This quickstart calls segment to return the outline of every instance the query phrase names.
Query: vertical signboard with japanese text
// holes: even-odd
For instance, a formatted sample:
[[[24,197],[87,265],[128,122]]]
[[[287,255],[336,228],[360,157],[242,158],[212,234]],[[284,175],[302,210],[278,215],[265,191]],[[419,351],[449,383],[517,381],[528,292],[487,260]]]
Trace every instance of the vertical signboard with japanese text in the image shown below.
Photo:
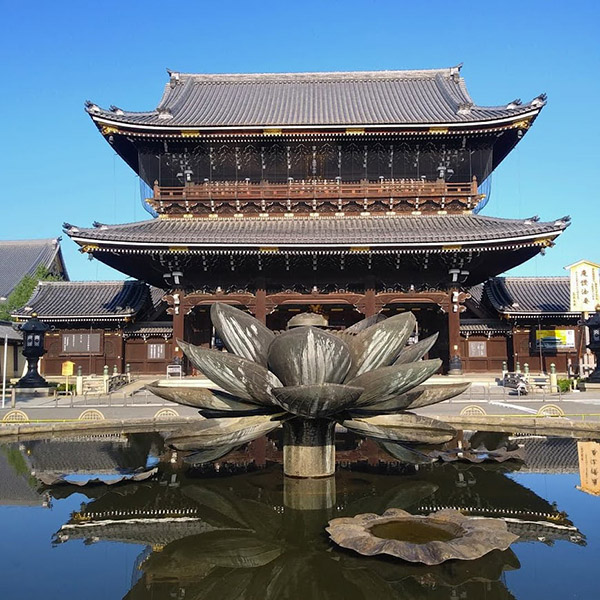
[[[600,286],[599,273],[600,265],[587,261],[583,260],[566,267],[570,272],[570,310],[573,312],[595,312],[600,305]]]

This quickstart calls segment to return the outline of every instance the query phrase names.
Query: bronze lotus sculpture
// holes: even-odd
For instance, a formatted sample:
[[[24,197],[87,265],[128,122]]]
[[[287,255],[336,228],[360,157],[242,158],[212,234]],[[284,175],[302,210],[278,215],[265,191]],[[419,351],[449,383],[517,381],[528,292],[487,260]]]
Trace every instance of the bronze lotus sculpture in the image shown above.
[[[437,334],[412,345],[406,345],[417,323],[410,311],[386,319],[368,318],[341,332],[332,333],[312,326],[294,328],[281,333],[274,333],[252,316],[232,306],[218,303],[211,306],[211,321],[228,352],[209,350],[179,341],[180,346],[192,364],[214,385],[201,388],[152,385],[149,389],[161,398],[198,408],[206,420],[191,429],[181,431],[169,441],[177,448],[201,450],[210,448],[226,450],[257,438],[281,426],[284,430],[284,471],[286,475],[300,477],[330,476],[335,472],[334,430],[337,422],[350,431],[385,442],[441,444],[453,438],[456,431],[447,424],[406,411],[436,403],[463,393],[469,383],[422,385],[441,366],[440,359],[421,360],[437,340]]]

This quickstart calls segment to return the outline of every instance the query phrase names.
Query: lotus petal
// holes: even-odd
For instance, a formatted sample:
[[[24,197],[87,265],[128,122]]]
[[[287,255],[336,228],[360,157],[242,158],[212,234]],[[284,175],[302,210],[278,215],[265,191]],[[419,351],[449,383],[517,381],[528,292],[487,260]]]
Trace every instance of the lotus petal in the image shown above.
[[[345,341],[334,335],[313,327],[300,327],[283,333],[276,337],[269,348],[268,357],[269,368],[276,374],[285,386],[294,386],[330,383],[341,383],[351,367],[350,349]]]
[[[386,319],[362,331],[355,336],[348,339],[352,358],[352,366],[346,378],[347,381],[362,374],[391,364],[397,358],[415,327],[416,319],[412,313],[408,312]]]
[[[277,403],[290,413],[308,418],[316,418],[325,417],[341,411],[354,404],[364,389],[338,384],[321,384],[317,385],[293,386],[273,389]]]
[[[394,458],[404,463],[416,465],[436,463],[437,458],[428,455],[398,443],[386,441],[387,442],[380,442],[380,446],[389,454]],[[398,507],[402,507],[399,504]]]
[[[192,465],[204,464],[213,462],[229,454],[234,448],[233,446],[217,446],[219,447],[209,448],[203,450],[195,451],[184,457],[184,461]],[[176,444],[172,444],[178,449],[180,449]],[[185,443],[189,440],[186,439]]]
[[[256,568],[267,564],[273,560],[282,553],[283,549],[275,543],[262,539],[253,532],[243,530],[225,529],[211,531],[193,536],[189,536],[172,542],[165,547],[164,551],[167,556],[188,564],[190,568],[196,563],[207,564],[235,569]]]
[[[357,322],[353,325],[343,330],[342,329],[342,333],[347,333],[356,334],[361,332],[375,324],[379,323],[387,318],[383,313],[378,313],[376,314],[365,318]]]
[[[207,378],[230,394],[244,400],[258,404],[270,406],[274,404],[274,397],[271,392],[272,387],[281,387],[281,381],[264,367],[247,359],[228,353],[204,349],[182,341],[178,340],[179,345],[190,360]]]
[[[434,360],[422,361],[401,365],[380,368],[363,374],[348,382],[349,386],[360,387],[366,389],[356,402],[356,406],[366,406],[383,403],[392,399],[417,386],[427,379],[437,371],[441,365],[441,359],[432,359]]]
[[[267,363],[267,353],[270,345],[275,337],[274,333],[254,317],[235,307],[221,303],[216,303],[211,306],[210,314],[212,323],[220,337],[229,351],[239,356],[260,364],[266,367]]]
[[[343,421],[342,425],[351,431],[364,436],[387,441],[428,443],[435,444],[444,443],[451,440],[456,434],[456,430],[443,422],[410,413],[396,415],[384,415],[373,417],[362,417]]]
[[[147,384],[146,387],[150,392],[163,399],[183,405],[203,409],[208,409],[220,411],[250,412],[260,410],[256,404],[247,402],[223,392],[203,387],[165,386],[153,384]]]
[[[438,339],[439,333],[436,333],[414,344],[412,344],[403,348],[393,364],[395,365],[404,364],[417,361],[421,359],[433,346]]]
[[[397,413],[406,409],[410,404],[421,396],[424,392],[422,384],[390,399],[367,406],[356,406],[352,408],[352,413],[359,415],[372,416],[380,414]]]
[[[404,393],[387,400],[372,405],[353,408],[352,412],[357,414],[366,415],[371,415],[391,413],[396,413],[404,410],[411,409],[438,403],[460,394],[468,388],[469,383],[457,383],[455,384],[428,384],[420,385]]]
[[[182,450],[198,450],[206,448],[213,448],[219,446],[237,446],[261,437],[280,426],[282,422],[276,418],[284,415],[282,413],[278,415],[249,416],[233,418],[220,418],[207,420],[200,423],[192,429],[180,431],[166,438],[167,443]]]
[[[460,395],[470,387],[470,382],[462,382],[458,383],[434,385],[424,385],[417,388],[422,390],[422,394],[407,406],[408,409],[414,409],[435,404],[454,397]]]

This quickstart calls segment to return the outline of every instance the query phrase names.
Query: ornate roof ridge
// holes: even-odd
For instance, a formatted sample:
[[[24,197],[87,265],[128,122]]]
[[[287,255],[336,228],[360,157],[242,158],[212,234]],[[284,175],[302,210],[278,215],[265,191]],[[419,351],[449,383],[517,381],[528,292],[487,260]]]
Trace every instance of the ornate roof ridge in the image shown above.
[[[127,280],[87,280],[65,281],[42,281],[38,282],[38,285],[51,286],[60,286],[65,285],[69,286],[82,285],[118,285],[123,284],[142,285],[146,285],[145,283],[137,280],[125,279]]]
[[[236,73],[185,73],[166,69],[173,84],[182,83],[189,78],[195,81],[208,83],[219,82],[250,82],[254,83],[269,82],[277,82],[281,83],[303,81],[335,81],[383,79],[409,79],[434,78],[438,75],[449,77],[458,76],[462,65],[444,68],[420,69],[386,70],[334,71],[270,72]]]

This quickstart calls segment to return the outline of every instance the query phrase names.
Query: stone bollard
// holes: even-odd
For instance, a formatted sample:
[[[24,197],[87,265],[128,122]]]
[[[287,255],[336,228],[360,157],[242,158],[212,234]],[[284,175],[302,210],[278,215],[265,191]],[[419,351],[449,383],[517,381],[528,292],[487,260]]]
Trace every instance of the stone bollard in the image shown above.
[[[550,368],[550,387],[551,393],[557,393],[558,391],[558,386],[557,379],[556,368],[554,363],[551,363]]]
[[[128,362],[125,367],[125,371],[127,378],[128,383],[131,383],[131,366]]]
[[[508,371],[508,368],[507,361],[503,361],[502,364],[502,380],[504,380],[506,375]]]
[[[521,370],[520,363],[518,360],[516,363],[516,373],[521,373]]]
[[[80,397],[83,393],[83,384],[82,367],[78,365],[77,369],[76,382],[76,395]]]
[[[529,367],[528,363],[525,363],[524,366],[524,374],[525,378],[528,378],[529,374]]]
[[[105,365],[103,369],[104,390],[104,394],[108,394],[109,388],[109,369],[108,365]]]
[[[11,390],[11,408],[15,408],[16,406],[16,389],[13,387]]]

